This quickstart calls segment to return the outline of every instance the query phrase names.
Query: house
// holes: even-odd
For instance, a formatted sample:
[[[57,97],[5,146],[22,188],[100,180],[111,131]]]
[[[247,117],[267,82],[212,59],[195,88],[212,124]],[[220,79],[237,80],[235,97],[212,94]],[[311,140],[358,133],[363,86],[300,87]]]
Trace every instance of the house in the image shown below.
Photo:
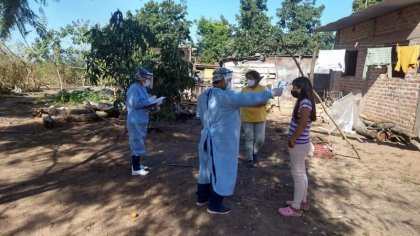
[[[385,0],[363,10],[314,30],[316,32],[336,31],[336,35],[334,49],[345,49],[345,72],[331,72],[330,90],[342,91],[344,96],[351,92],[362,92],[364,103],[362,114],[377,120],[394,122],[403,132],[417,137],[420,136],[420,73],[416,73],[419,68],[411,67],[405,72],[395,70],[398,59],[397,48],[407,46],[420,45],[420,0]],[[392,74],[390,75],[386,67],[378,68],[374,66],[365,66],[368,49],[380,47],[390,47],[391,54]],[[367,68],[367,73],[363,75],[364,67]]]
[[[222,62],[225,67],[233,71],[233,88],[237,90],[245,86],[245,72],[248,70],[257,70],[263,78],[260,84],[269,87],[276,87],[280,80],[287,80],[290,84],[293,79],[300,76],[299,70],[291,56],[283,55],[258,55],[240,58],[225,58]],[[312,56],[297,56],[296,58],[304,71],[310,71]],[[287,92],[283,94],[286,97],[291,95]],[[329,81],[323,83],[329,86]],[[322,83],[320,82],[316,84],[322,85]]]

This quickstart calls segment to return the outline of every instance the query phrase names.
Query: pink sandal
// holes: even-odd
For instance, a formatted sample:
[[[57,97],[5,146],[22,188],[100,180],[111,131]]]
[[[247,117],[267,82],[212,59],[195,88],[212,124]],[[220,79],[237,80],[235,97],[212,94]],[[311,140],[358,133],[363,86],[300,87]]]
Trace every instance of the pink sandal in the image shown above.
[[[288,207],[283,208],[279,208],[278,211],[278,213],[284,216],[289,217],[302,217],[304,215],[303,212],[304,211],[296,212],[288,206]]]
[[[300,209],[304,211],[309,211],[309,204],[305,204],[305,205],[302,203],[301,202]],[[285,206],[292,206],[293,201],[291,199],[290,201],[286,201],[285,204]]]

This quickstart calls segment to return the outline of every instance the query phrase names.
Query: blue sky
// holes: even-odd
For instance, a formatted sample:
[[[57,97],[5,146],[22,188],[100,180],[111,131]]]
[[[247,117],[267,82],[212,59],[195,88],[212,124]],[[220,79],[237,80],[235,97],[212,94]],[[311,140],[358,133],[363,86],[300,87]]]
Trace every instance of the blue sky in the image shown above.
[[[106,24],[109,20],[112,12],[119,9],[124,13],[130,9],[133,13],[137,9],[141,8],[147,0],[60,0],[58,3],[52,0],[48,0],[48,5],[43,9],[47,18],[49,29],[57,29],[66,25],[78,19],[88,20],[93,23]],[[217,19],[222,15],[232,24],[236,24],[235,14],[239,14],[239,0],[187,0],[188,14],[188,19],[192,21],[203,16],[207,18]],[[317,0],[316,5],[324,5],[325,9],[321,18],[321,23],[326,24],[334,21],[351,14],[351,10],[352,0]],[[276,9],[280,7],[282,0],[268,0],[268,15],[273,17],[273,23],[277,22]],[[12,35],[12,41],[21,40],[20,36],[15,30]],[[195,42],[196,38],[195,32],[196,28],[194,24],[191,29],[191,36]],[[32,0],[29,0],[32,9],[38,9],[39,5]],[[27,37],[27,41],[30,43],[36,35],[32,33]],[[173,0],[176,2],[180,2],[180,0]]]

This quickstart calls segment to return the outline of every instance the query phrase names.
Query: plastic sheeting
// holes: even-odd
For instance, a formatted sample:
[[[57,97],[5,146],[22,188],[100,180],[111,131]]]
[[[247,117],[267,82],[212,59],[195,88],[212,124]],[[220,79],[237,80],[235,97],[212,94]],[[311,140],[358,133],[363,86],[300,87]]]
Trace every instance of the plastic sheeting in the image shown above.
[[[333,103],[331,111],[331,115],[334,119],[342,131],[349,133],[356,133],[352,130],[354,125],[358,124],[360,121],[359,119],[360,109],[359,105],[362,98],[362,96],[360,93],[356,94],[351,93],[338,100]],[[330,128],[329,132],[331,133],[336,130],[336,126],[331,122],[330,124]]]

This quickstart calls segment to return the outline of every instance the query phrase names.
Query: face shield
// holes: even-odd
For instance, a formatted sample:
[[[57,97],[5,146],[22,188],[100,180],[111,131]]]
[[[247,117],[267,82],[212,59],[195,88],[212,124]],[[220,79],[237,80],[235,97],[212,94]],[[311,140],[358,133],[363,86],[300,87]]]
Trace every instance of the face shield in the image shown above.
[[[152,89],[153,87],[153,74],[151,75],[146,75],[145,78],[145,87],[148,87]]]
[[[229,73],[224,74],[224,78],[227,83],[231,83],[232,81],[233,76],[232,72],[227,72]]]
[[[134,79],[137,81],[143,81],[143,85],[146,87],[153,88],[153,73],[152,73],[146,69],[142,67],[141,67],[139,68],[138,68],[134,76]]]
[[[232,80],[233,76],[232,71],[224,67],[218,67],[213,73],[213,82],[217,81],[224,80],[227,86],[226,90],[231,88]]]

